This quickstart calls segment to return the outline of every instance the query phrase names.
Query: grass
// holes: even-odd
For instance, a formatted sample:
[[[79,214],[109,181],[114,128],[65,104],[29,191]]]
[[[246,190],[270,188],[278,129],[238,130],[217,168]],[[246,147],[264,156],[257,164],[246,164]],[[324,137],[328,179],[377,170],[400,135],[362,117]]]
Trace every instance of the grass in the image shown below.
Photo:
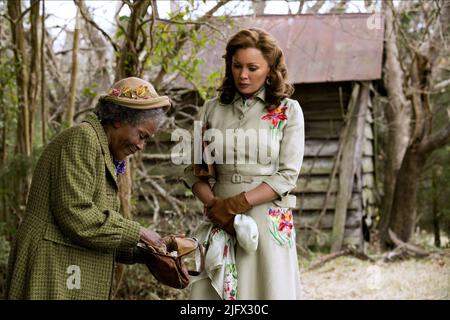
[[[371,299],[411,299],[415,300],[444,299],[450,299],[450,255],[445,256],[433,256],[429,258],[418,260],[413,259],[391,263],[378,262],[374,263],[357,259],[353,257],[345,256],[329,262],[319,269],[308,272],[301,272],[305,299],[358,299],[362,300]]]
[[[435,252],[426,258],[418,259],[411,258],[406,260],[391,262],[383,262],[382,255],[373,248],[368,249],[371,257],[375,257],[376,262],[364,261],[351,256],[343,256],[325,263],[322,267],[310,271],[306,270],[309,265],[325,254],[314,254],[311,259],[300,261],[301,276],[305,299],[349,300],[347,299],[363,300],[450,300],[450,249],[435,250],[432,246],[432,237],[427,234],[421,234],[415,238],[417,243],[429,250]],[[444,237],[443,242],[448,248],[448,238]]]

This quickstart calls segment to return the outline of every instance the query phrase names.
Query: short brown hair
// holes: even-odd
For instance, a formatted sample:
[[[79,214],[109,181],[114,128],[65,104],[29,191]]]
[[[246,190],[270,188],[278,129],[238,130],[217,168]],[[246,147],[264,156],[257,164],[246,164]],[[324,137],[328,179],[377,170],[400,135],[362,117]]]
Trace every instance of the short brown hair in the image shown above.
[[[270,70],[268,76],[269,84],[266,83],[266,100],[268,109],[272,109],[278,107],[282,100],[287,97],[291,96],[294,91],[293,86],[287,82],[287,67],[285,61],[283,52],[273,37],[267,32],[263,30],[254,28],[241,30],[231,37],[226,46],[226,53],[223,57],[225,58],[225,75],[219,91],[221,91],[220,98],[220,102],[226,104],[231,103],[237,89],[234,83],[232,72],[232,57],[238,49],[254,48],[259,49],[269,65]]]

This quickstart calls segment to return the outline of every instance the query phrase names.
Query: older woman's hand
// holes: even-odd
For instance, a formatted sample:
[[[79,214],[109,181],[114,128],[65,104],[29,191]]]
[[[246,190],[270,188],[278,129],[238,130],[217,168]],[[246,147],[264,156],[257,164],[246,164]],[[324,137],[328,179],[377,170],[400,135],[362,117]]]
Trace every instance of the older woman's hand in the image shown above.
[[[140,240],[141,240],[149,246],[153,247],[153,248],[162,253],[166,253],[166,245],[164,241],[158,233],[152,230],[142,227],[140,229]]]

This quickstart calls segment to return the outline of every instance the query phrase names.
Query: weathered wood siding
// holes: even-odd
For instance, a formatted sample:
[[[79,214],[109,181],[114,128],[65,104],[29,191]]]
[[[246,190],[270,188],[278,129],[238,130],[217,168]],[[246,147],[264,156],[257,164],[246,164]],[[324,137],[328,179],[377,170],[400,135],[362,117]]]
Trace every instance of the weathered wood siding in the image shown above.
[[[330,238],[333,222],[339,176],[336,177],[331,187],[331,192],[326,210],[321,220],[320,230],[315,229],[319,215],[324,206],[325,198],[331,178],[335,159],[339,146],[339,135],[344,124],[344,118],[350,98],[352,87],[352,82],[305,84],[296,86],[296,91],[293,97],[299,101],[302,107],[305,119],[306,141],[304,161],[297,186],[293,193],[297,195],[297,207],[294,214],[299,242],[307,243],[309,245],[329,245]],[[363,154],[361,168],[362,183],[354,182],[351,199],[348,205],[345,229],[344,243],[362,245],[362,220],[367,211],[373,210],[375,201],[373,194],[374,179],[372,115],[370,111],[366,121],[364,131]]]

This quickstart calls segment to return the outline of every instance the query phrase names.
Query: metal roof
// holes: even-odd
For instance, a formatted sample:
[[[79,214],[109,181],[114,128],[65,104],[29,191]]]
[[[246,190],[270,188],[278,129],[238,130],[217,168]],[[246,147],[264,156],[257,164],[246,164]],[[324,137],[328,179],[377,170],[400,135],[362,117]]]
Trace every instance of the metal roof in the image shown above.
[[[290,15],[272,15],[235,17],[232,24],[223,29],[224,34],[229,37],[241,28],[254,27],[263,29],[272,34],[285,53],[288,69],[289,80],[293,83],[303,83],[328,82],[354,80],[373,80],[381,78],[384,28],[384,16],[359,13],[351,14]],[[212,48],[210,47],[200,55],[207,61],[202,71],[211,70],[211,66],[223,66],[224,62],[222,56],[225,51],[225,41],[218,40]]]

